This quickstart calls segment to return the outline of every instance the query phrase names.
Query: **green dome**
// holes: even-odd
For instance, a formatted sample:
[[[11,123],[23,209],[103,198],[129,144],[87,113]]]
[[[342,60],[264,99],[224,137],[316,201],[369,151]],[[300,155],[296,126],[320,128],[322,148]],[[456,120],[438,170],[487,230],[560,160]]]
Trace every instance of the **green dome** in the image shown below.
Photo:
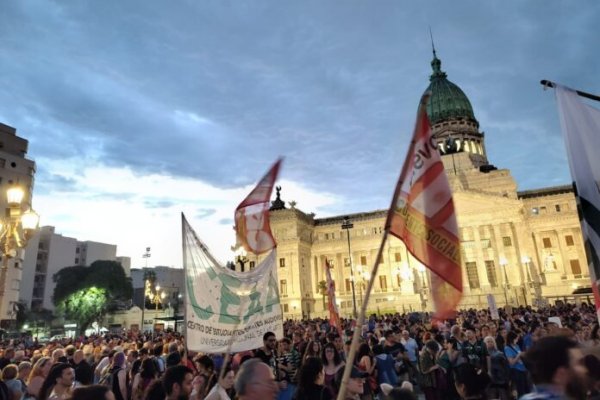
[[[475,118],[471,104],[464,92],[456,85],[448,80],[445,72],[441,71],[441,62],[437,57],[434,50],[434,58],[431,62],[433,73],[430,77],[430,84],[427,89],[431,93],[431,97],[427,106],[427,111],[431,124],[433,125],[446,120],[453,119],[463,119],[470,120],[478,124]]]

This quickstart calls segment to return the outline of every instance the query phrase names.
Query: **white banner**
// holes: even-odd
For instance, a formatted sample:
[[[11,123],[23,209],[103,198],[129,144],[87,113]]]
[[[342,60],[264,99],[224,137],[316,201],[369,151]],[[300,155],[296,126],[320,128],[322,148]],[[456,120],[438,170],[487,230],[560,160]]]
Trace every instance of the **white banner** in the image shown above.
[[[182,215],[183,251],[186,295],[185,307],[186,343],[189,350],[210,353],[238,352],[263,347],[263,334],[272,331],[279,338],[283,337],[282,315],[278,292],[275,266],[276,250],[272,250],[265,260],[250,271],[239,273],[219,265],[209,252],[206,246],[198,238]]]
[[[586,250],[598,318],[600,319],[600,258],[600,158],[597,153],[600,148],[600,110],[583,103],[581,99],[576,92],[560,85],[556,84],[556,96],[558,104],[559,114],[572,177],[576,185],[583,237],[586,245]]]
[[[490,311],[491,318],[494,320],[499,320],[499,314],[497,306],[494,295],[492,294],[488,294],[487,297],[488,304]]]

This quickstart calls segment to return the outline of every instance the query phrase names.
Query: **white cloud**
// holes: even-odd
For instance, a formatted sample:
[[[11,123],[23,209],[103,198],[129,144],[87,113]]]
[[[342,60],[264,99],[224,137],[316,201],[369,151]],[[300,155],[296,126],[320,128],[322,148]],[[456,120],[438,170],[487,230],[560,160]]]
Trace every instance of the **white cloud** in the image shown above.
[[[253,185],[238,188],[222,189],[197,180],[157,174],[137,174],[128,168],[113,168],[97,165],[86,167],[79,161],[73,159],[60,161],[42,160],[48,173],[74,181],[75,190],[63,190],[56,189],[44,194],[34,194],[34,207],[41,216],[41,225],[55,225],[57,233],[83,240],[90,240],[118,244],[118,254],[131,257],[133,267],[143,266],[145,262],[141,257],[146,247],[152,247],[150,265],[181,266],[181,236],[180,213],[184,212],[188,220],[218,259],[225,261],[232,258],[230,247],[236,242],[232,226],[221,221],[233,218],[235,206],[252,190]],[[312,192],[297,182],[282,180],[277,184],[283,186],[282,195],[284,200],[298,202],[297,206],[307,212],[317,212],[322,207],[340,203],[333,194]],[[260,178],[263,171],[257,171],[255,175]]]

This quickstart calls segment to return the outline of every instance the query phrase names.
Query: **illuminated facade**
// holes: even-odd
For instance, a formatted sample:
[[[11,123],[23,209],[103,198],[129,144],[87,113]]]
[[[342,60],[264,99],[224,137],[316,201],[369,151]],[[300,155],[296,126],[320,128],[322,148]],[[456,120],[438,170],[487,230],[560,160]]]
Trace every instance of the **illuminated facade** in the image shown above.
[[[432,126],[453,191],[461,239],[464,294],[461,307],[487,307],[487,294],[493,294],[498,305],[533,305],[560,300],[586,297],[572,295],[578,291],[585,292],[590,285],[587,264],[573,190],[570,186],[554,187],[520,192],[508,169],[499,169],[488,162],[484,138],[467,97],[458,86],[447,80],[440,61],[434,54],[429,88],[432,92],[428,112]],[[368,279],[375,279],[374,290],[369,305],[369,311],[418,311],[431,309],[429,272],[406,251],[402,241],[389,236],[377,277],[369,277],[382,237],[386,209],[349,215],[353,228],[343,230],[344,217],[318,218],[293,207],[286,209],[278,194],[271,211],[271,226],[278,244],[278,276],[282,307],[286,318],[299,318],[326,314],[322,289],[325,260],[331,260],[333,265],[332,276],[336,283],[337,298],[343,316],[353,315],[352,281],[358,309]],[[250,260],[251,267],[258,260]]]

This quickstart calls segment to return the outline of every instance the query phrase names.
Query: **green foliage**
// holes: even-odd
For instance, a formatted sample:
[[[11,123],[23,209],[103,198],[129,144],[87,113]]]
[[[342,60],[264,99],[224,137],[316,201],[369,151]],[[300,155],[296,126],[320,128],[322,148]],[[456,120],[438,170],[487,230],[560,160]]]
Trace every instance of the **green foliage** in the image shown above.
[[[114,308],[120,302],[128,301],[132,298],[133,290],[131,279],[126,276],[123,268],[120,263],[113,261],[100,260],[93,263],[88,267],[82,266],[67,267],[54,274],[53,279],[56,284],[53,297],[54,304],[64,315],[66,319],[77,321],[79,326],[82,331],[93,322],[101,319],[104,314]],[[77,307],[84,307],[80,312]]]
[[[78,290],[78,291],[69,295],[57,305],[57,310],[63,314],[67,320],[76,320],[81,331],[83,331],[95,321],[99,320],[107,312],[107,298],[108,290],[101,288],[91,287]]]

